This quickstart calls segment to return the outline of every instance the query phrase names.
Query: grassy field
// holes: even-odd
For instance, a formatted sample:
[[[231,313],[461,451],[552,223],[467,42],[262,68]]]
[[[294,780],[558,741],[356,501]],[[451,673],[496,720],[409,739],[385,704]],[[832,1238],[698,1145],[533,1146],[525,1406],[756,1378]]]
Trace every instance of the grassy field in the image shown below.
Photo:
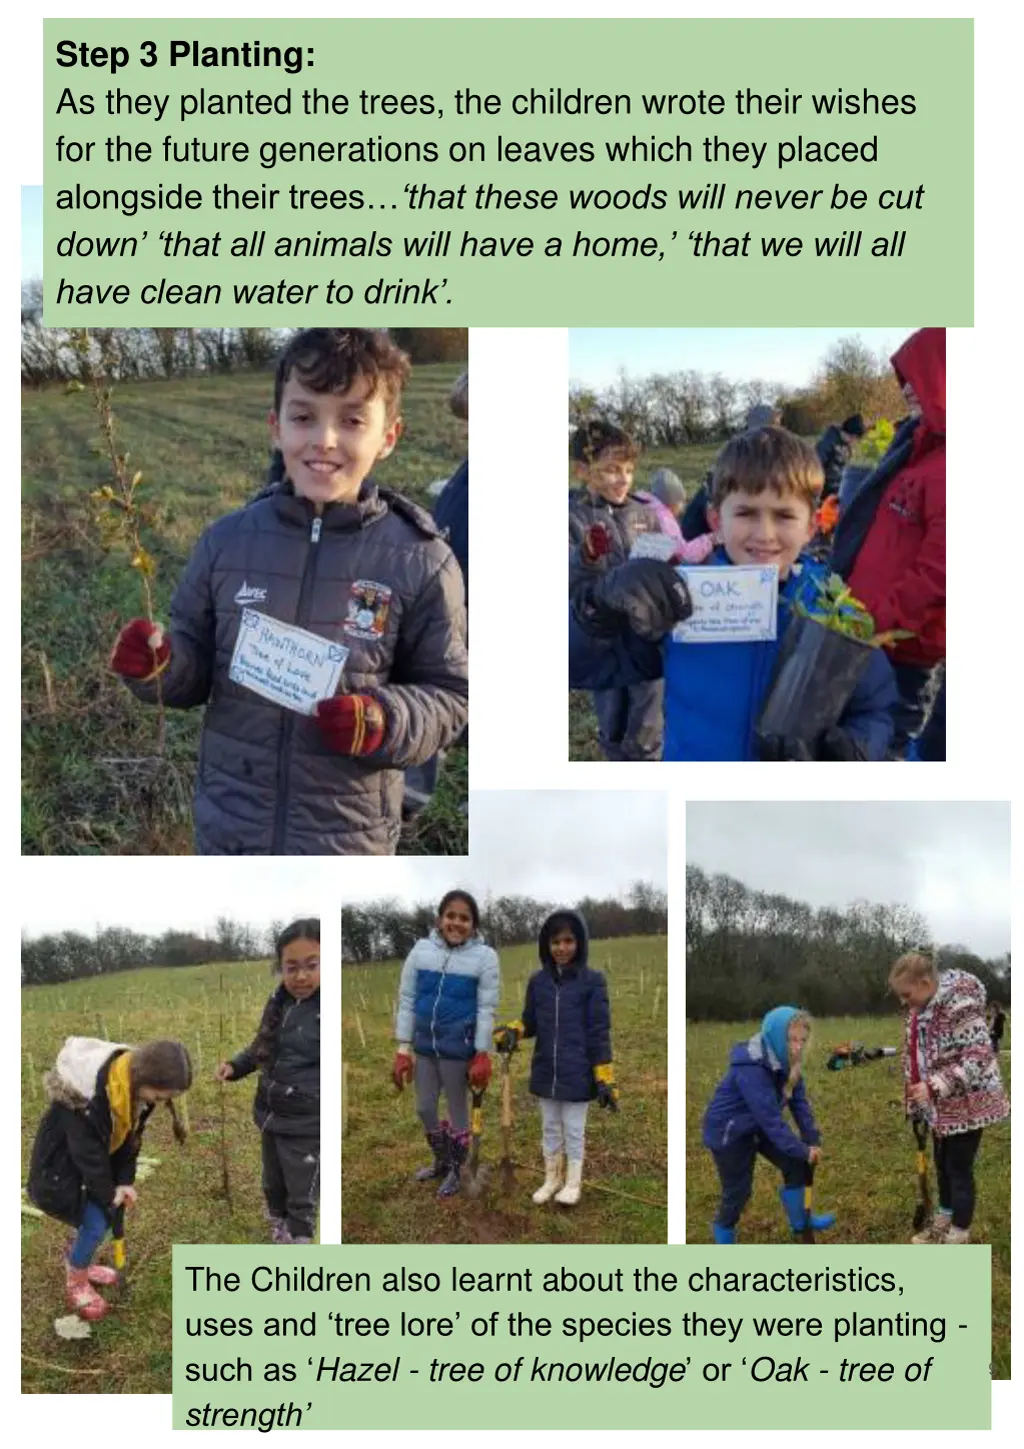
[[[693,496],[721,448],[720,442],[686,447],[650,449],[642,454],[637,467],[635,490],[642,491],[647,487],[650,477],[659,467],[671,468],[685,485],[688,500]],[[581,691],[569,691],[569,760],[600,760],[604,758],[598,743],[597,723],[588,693]],[[575,485],[570,474],[570,487]]]
[[[806,1080],[810,1099],[822,1133],[824,1156],[816,1176],[815,1195],[820,1209],[837,1211],[838,1224],[821,1242],[881,1244],[909,1242],[917,1190],[914,1139],[903,1115],[899,1059],[887,1059],[834,1073],[824,1067],[833,1044],[854,1039],[869,1045],[900,1045],[902,1022],[895,1018],[825,1018],[816,1021]],[[699,1023],[687,1028],[687,1126],[686,1211],[688,1243],[709,1243],[719,1187],[711,1155],[701,1145],[701,1119],[708,1100],[726,1067],[731,1044],[751,1036],[755,1023]],[[991,1244],[993,1283],[993,1376],[1006,1379],[1010,1374],[1010,1124],[1008,1120],[985,1132],[976,1170],[978,1198],[972,1237],[979,1243]],[[768,1164],[760,1163],[756,1172],[754,1193],[740,1223],[740,1241],[781,1244],[791,1239],[776,1196],[778,1176]],[[1004,1083],[1009,1090],[1010,1059],[1000,1057]]]
[[[34,854],[186,854],[191,852],[191,795],[201,719],[201,711],[169,711],[166,759],[154,779],[146,763],[154,748],[155,711],[137,703],[106,666],[120,624],[142,612],[139,582],[124,553],[103,548],[88,494],[111,479],[90,394],[55,388],[22,393],[23,548],[23,852]],[[166,619],[169,597],[196,540],[206,524],[250,499],[264,479],[269,456],[266,414],[273,398],[270,372],[126,384],[112,398],[123,448],[144,476],[139,500],[155,506],[156,520],[145,541],[156,562],[156,609]],[[378,468],[379,480],[426,502],[425,485],[452,472],[464,452],[464,429],[447,408],[448,390],[462,366],[442,364],[416,367],[405,397],[406,432],[395,454]],[[451,751],[437,802],[401,846],[401,853],[465,853],[466,752]]]
[[[62,1258],[70,1230],[54,1220],[22,1214],[22,1391],[34,1393],[170,1393],[171,1360],[171,1243],[259,1243],[267,1241],[260,1186],[260,1137],[251,1117],[256,1076],[224,1087],[232,1207],[223,1196],[220,1139],[220,1089],[211,1077],[218,1060],[234,1054],[253,1039],[272,981],[266,963],[132,971],[101,978],[22,990],[22,1181],[26,1181],[32,1144],[45,1105],[41,1081],[67,1035],[84,1035],[134,1043],[162,1037],[183,1041],[192,1056],[195,1084],[184,1100],[191,1134],[183,1147],[174,1143],[168,1112],[158,1108],[147,1129],[141,1154],[160,1161],[139,1188],[139,1199],[126,1224],[129,1290],[84,1342],[66,1342],[54,1335],[53,1320],[65,1313]]]
[[[527,1042],[513,1058],[514,1118],[511,1153],[516,1164],[515,1189],[503,1194],[497,1169],[502,1153],[499,1119],[499,1059],[485,1099],[481,1161],[490,1165],[488,1185],[477,1200],[464,1195],[439,1204],[430,1186],[412,1182],[413,1173],[428,1157],[411,1090],[398,1094],[390,1083],[393,1007],[401,964],[397,963],[344,968],[342,1053],[347,1085],[347,1125],[342,1148],[342,1233],[344,1243],[659,1242],[666,1241],[666,959],[664,938],[632,938],[592,944],[590,964],[606,973],[611,998],[613,1047],[621,1098],[619,1114],[590,1107],[583,1194],[576,1209],[533,1206],[529,1197],[543,1179],[538,1106],[527,1090],[532,1045]],[[501,951],[503,993],[498,1020],[514,1019],[521,1012],[527,978],[536,967],[536,948],[522,946]]]

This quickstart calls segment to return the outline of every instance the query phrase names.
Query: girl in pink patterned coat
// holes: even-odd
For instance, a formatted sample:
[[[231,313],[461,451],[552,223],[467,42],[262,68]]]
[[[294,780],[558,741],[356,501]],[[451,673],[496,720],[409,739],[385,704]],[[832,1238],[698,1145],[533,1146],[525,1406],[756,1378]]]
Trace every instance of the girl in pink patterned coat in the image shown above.
[[[907,1114],[925,1118],[931,1127],[940,1206],[931,1224],[911,1239],[915,1243],[967,1244],[975,1205],[974,1165],[983,1129],[1008,1117],[1009,1107],[987,1027],[985,990],[978,978],[960,969],[939,973],[932,957],[911,952],[899,958],[890,972],[889,983],[908,1012],[902,1053]]]

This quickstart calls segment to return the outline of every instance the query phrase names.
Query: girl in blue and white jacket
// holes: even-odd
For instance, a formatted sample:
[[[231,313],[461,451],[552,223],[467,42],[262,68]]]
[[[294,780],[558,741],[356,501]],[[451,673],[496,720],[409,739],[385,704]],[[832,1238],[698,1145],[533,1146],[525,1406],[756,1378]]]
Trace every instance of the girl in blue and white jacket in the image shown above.
[[[491,1064],[488,1052],[501,988],[498,956],[479,935],[479,910],[475,899],[465,891],[452,890],[442,898],[436,925],[428,937],[417,941],[402,967],[395,1027],[397,1049],[391,1074],[398,1090],[415,1079],[416,1106],[434,1161],[416,1173],[417,1181],[441,1180],[437,1196],[443,1200],[459,1192],[461,1169],[468,1153],[470,1130],[467,1086],[482,1092],[491,1078]],[[439,1099],[444,1090],[449,1117],[438,1120]]]

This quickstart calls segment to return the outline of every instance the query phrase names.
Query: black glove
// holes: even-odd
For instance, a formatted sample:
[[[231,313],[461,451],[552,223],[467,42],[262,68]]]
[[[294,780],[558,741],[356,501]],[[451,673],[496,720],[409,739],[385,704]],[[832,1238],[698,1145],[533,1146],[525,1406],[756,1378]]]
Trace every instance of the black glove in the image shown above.
[[[862,761],[867,759],[866,751],[862,743],[853,737],[840,727],[836,726],[824,732],[817,742],[817,758],[821,760]]]
[[[795,737],[788,737],[777,735],[768,735],[759,738],[759,758],[763,761],[810,761],[816,758],[811,746],[806,742]]]
[[[610,625],[625,626],[644,640],[659,640],[692,614],[692,603],[686,583],[672,564],[659,560],[642,558],[625,562],[597,579],[589,581],[573,601],[582,627],[595,626],[601,632],[611,632]]]

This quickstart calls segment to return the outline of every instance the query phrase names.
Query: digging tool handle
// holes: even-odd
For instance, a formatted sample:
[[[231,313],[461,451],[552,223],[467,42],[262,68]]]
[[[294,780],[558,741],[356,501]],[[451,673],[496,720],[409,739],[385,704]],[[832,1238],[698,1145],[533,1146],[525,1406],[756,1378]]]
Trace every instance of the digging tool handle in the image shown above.
[[[815,1164],[807,1160],[804,1166],[804,1192],[803,1197],[805,1218],[802,1233],[802,1242],[811,1243],[815,1242],[812,1222],[813,1200],[813,1188],[815,1173]]]
[[[126,1259],[125,1242],[125,1206],[123,1202],[114,1209],[111,1220],[111,1226],[113,1242],[114,1265],[118,1272],[124,1272]]]
[[[501,1091],[501,1126],[505,1131],[512,1128],[512,1090],[508,1059],[507,1055],[503,1060],[503,1067]]]

